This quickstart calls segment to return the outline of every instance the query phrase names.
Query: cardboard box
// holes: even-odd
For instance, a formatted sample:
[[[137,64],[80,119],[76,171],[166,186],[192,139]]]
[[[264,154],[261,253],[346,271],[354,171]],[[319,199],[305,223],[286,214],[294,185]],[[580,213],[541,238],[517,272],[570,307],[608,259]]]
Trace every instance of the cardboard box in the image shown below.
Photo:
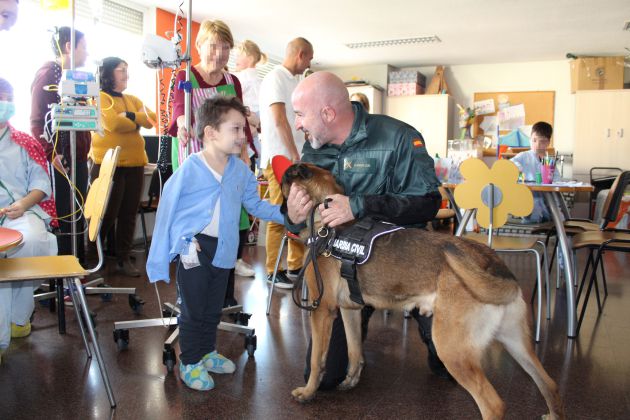
[[[614,56],[612,57],[583,57],[575,59],[570,62],[571,80],[571,92],[574,93],[578,90],[623,89],[624,65],[623,67],[624,56]]]
[[[388,86],[388,96],[409,96],[423,94],[425,89],[417,83],[389,83]]]
[[[409,70],[401,70],[399,71],[393,71],[389,72],[388,77],[388,82],[392,84],[405,83],[415,83],[419,85],[424,88],[426,85],[426,77],[421,73],[417,71]]]

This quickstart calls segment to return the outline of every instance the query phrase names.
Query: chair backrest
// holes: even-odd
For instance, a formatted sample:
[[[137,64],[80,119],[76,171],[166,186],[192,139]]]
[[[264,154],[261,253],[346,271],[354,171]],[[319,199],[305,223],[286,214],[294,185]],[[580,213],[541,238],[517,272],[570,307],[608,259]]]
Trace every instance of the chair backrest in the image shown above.
[[[598,181],[607,179],[619,174],[623,172],[622,168],[614,167],[592,167],[589,171],[589,176],[590,182],[593,186]]]
[[[87,195],[84,212],[85,217],[89,222],[88,236],[90,241],[95,242],[98,236],[109,199],[113,183],[113,177],[117,164],[120,151],[120,145],[114,149],[109,149],[102,160],[99,173],[99,177],[93,181]]]
[[[612,221],[617,219],[622,200],[626,189],[630,183],[630,171],[623,171],[618,175],[610,189],[603,206],[602,212],[603,218],[600,224],[600,228],[604,228]]]
[[[532,193],[526,185],[518,183],[519,170],[514,163],[508,160],[497,160],[490,169],[481,159],[469,158],[462,163],[460,169],[464,182],[457,186],[454,192],[455,201],[460,208],[477,210],[476,218],[479,225],[489,230],[489,244],[494,229],[501,227],[506,223],[509,214],[520,217],[531,214],[534,204]]]

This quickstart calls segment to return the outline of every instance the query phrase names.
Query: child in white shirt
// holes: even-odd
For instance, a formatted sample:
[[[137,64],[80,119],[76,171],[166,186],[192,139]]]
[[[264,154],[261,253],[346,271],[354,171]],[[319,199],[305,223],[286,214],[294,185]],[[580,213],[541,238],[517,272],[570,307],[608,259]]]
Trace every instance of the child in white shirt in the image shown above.
[[[526,182],[536,182],[536,174],[541,172],[541,159],[546,156],[553,130],[550,124],[541,121],[533,125],[531,135],[530,144],[531,150],[519,153],[511,159],[523,174]],[[527,223],[532,224],[545,222],[551,220],[550,212],[541,193],[534,192],[534,208],[531,214],[523,219],[523,223]],[[560,181],[560,175],[558,171],[554,171],[553,181]]]

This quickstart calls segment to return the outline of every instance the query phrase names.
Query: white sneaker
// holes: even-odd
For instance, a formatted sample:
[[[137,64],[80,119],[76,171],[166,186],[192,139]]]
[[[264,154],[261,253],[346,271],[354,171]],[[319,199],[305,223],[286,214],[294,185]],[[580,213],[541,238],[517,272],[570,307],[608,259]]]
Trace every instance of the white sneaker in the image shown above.
[[[241,259],[236,260],[235,269],[235,274],[244,277],[253,277],[255,274],[255,272],[251,265],[248,264]]]

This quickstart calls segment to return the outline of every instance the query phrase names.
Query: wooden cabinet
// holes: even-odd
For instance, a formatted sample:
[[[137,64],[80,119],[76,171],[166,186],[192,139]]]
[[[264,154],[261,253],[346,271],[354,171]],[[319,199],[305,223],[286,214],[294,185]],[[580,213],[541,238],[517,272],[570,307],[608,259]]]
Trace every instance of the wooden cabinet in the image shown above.
[[[590,168],[595,166],[614,167],[619,167],[623,169],[630,169],[630,90],[594,90],[590,91],[576,91],[575,116],[576,123],[573,168],[573,174],[588,174]]]
[[[361,93],[365,94],[369,101],[370,105],[370,113],[375,114],[382,114],[383,93],[382,89],[374,86],[365,84],[366,85],[362,85],[348,86],[347,89],[350,96],[355,93]]]
[[[447,140],[453,139],[453,117],[455,113],[454,106],[454,99],[449,95],[441,94],[431,95],[401,96],[397,97],[388,96],[385,101],[386,105],[385,113],[390,116],[405,122],[417,129],[422,135],[425,140],[428,153],[432,156],[439,155],[445,158],[447,150]]]

